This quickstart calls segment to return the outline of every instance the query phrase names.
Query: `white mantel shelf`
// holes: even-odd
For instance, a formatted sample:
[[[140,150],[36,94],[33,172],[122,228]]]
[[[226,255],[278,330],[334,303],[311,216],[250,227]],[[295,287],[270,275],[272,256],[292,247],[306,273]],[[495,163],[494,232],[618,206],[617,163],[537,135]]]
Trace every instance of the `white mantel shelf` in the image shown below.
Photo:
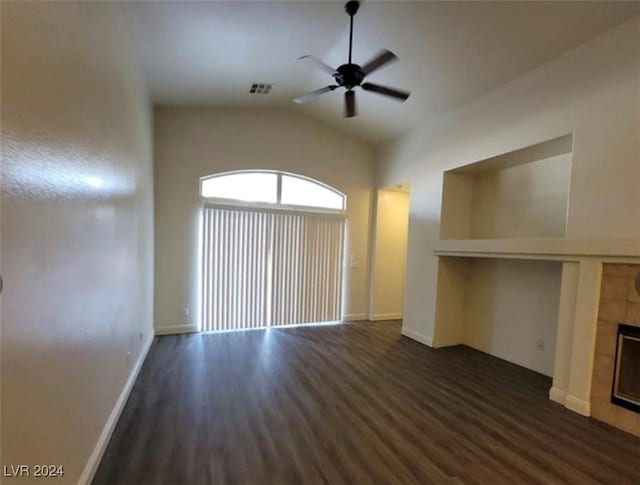
[[[557,238],[532,238],[528,239],[455,239],[439,240],[433,243],[432,249],[437,256],[522,259],[572,261],[576,261],[588,258],[592,258],[604,261],[621,262],[633,262],[640,259],[640,239],[579,239]]]

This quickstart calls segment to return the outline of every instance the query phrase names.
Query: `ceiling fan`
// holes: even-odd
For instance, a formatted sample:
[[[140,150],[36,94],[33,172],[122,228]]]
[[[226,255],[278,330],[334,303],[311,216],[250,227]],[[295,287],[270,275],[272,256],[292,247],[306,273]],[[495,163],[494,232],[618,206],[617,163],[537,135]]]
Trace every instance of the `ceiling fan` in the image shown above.
[[[366,91],[369,91],[387,96],[403,102],[409,97],[410,92],[367,82],[363,82],[364,78],[376,70],[397,59],[396,55],[388,50],[384,49],[368,62],[362,66],[352,63],[353,25],[353,19],[359,8],[359,1],[347,1],[344,8],[350,18],[349,49],[348,63],[342,65],[334,69],[313,55],[304,55],[299,59],[307,59],[320,69],[333,76],[336,83],[294,98],[294,102],[300,104],[313,100],[325,93],[333,91],[339,88],[345,88],[345,117],[349,118],[357,115],[356,101],[354,88],[359,87]]]

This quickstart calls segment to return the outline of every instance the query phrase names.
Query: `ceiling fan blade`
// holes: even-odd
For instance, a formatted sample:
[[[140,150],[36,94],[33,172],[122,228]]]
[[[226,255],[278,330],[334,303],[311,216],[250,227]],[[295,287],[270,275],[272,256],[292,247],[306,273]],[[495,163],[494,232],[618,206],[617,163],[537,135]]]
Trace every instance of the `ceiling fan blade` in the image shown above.
[[[351,90],[345,91],[345,118],[349,118],[357,116],[357,112],[355,96],[355,92]]]
[[[369,83],[363,83],[361,86],[364,90],[373,92],[391,97],[397,99],[401,101],[405,101],[410,96],[410,92],[387,87],[375,84]]]
[[[389,50],[383,49],[372,59],[368,62],[362,67],[362,71],[364,72],[365,76],[369,74],[390,62],[391,62],[397,59],[397,56]]]
[[[316,57],[312,55],[306,55],[299,58],[299,60],[307,59],[311,62],[317,67],[332,76],[338,73],[337,71]]]
[[[335,85],[330,85],[305,94],[299,96],[293,99],[293,102],[299,104],[305,103],[314,99],[325,93],[335,90],[339,86]]]

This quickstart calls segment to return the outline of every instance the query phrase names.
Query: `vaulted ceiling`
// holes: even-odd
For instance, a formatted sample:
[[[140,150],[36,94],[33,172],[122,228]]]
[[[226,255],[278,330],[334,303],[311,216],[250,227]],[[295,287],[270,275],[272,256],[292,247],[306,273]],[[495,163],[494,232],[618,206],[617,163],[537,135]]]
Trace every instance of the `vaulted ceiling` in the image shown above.
[[[363,2],[355,19],[354,40],[354,62],[362,64],[383,47],[396,53],[400,60],[372,74],[369,81],[411,90],[412,96],[404,103],[359,90],[357,94],[360,117],[344,120],[342,92],[331,92],[306,105],[294,105],[290,100],[295,96],[332,83],[330,76],[297,59],[306,54],[314,54],[333,67],[347,62],[348,20],[341,2],[313,1],[283,2],[194,2],[178,1],[173,2],[132,2],[126,6],[132,19],[135,48],[139,53],[154,103],[165,105],[245,106],[287,107],[325,121],[340,129],[372,142],[379,142],[395,136],[426,118],[456,107],[484,94],[640,13],[640,2],[429,2],[375,1]],[[254,82],[274,83],[269,95],[249,94],[249,87]]]

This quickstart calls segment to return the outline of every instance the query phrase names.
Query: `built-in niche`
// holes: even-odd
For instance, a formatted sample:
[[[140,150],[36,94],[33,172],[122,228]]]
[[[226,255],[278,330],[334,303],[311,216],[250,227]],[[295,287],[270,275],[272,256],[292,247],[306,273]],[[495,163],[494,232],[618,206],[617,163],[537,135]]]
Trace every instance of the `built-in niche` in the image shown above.
[[[462,343],[548,376],[553,376],[562,274],[562,262],[535,257],[527,257],[527,241],[565,237],[572,163],[572,135],[565,135],[447,171],[443,175],[443,191],[440,234],[441,240],[508,240],[511,253],[503,254],[480,241],[477,248],[467,247],[462,257],[441,254],[438,261],[438,273],[434,341],[435,347]],[[439,249],[446,253],[448,247],[444,243]]]
[[[562,268],[562,262],[497,258],[453,257],[440,257],[439,262],[436,316],[435,346],[463,344],[551,377],[553,373]]]
[[[441,239],[471,239],[552,238],[565,236],[572,158],[572,135],[567,135],[444,172],[441,224]]]

